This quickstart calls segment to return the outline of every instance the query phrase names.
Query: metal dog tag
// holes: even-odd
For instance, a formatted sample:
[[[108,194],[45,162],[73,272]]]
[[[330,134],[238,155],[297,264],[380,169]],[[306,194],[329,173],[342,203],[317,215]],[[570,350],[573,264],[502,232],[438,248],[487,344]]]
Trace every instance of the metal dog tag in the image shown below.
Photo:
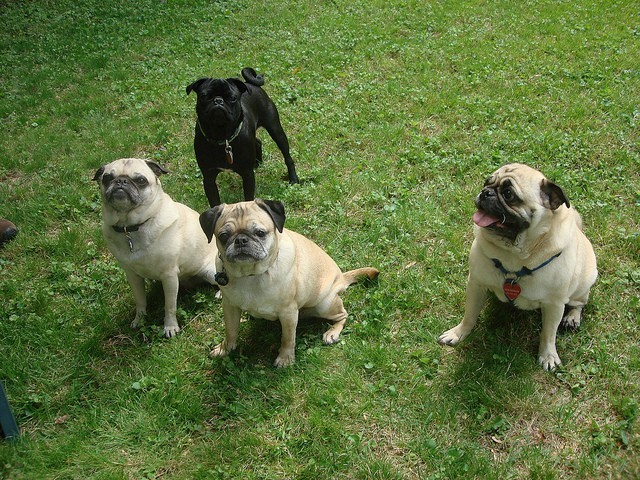
[[[225,141],[225,146],[226,160],[229,165],[233,164],[233,154],[231,145],[230,145],[228,140]]]
[[[132,238],[130,234],[131,233],[125,230],[125,236],[129,246],[130,252],[133,252],[133,245]]]
[[[226,273],[224,272],[217,272],[214,277],[214,279],[219,286],[226,286],[228,283],[228,277]]]

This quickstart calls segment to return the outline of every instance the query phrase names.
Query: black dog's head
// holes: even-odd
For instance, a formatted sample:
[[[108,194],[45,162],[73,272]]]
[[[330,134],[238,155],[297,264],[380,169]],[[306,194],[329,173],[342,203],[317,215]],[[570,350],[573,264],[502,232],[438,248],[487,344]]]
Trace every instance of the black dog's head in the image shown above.
[[[542,173],[525,165],[519,164],[510,164],[502,167],[486,180],[482,190],[475,199],[475,204],[478,209],[473,218],[474,222],[480,227],[488,229],[492,232],[513,241],[522,232],[530,227],[536,228],[544,216],[565,204],[569,207],[569,201],[560,187],[546,179]]]
[[[240,80],[235,78],[222,79],[202,78],[185,87],[187,95],[193,90],[197,95],[197,101],[196,110],[201,127],[207,137],[218,139],[228,137],[228,130],[233,131],[242,119],[241,95],[248,91],[246,84]]]

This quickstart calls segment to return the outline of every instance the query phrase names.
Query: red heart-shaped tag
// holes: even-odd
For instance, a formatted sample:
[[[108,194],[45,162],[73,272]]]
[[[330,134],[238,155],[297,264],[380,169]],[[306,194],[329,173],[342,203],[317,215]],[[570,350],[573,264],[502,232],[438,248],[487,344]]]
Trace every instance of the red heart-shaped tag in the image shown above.
[[[515,300],[521,292],[521,288],[519,284],[508,280],[503,284],[503,290],[507,298],[511,301]]]

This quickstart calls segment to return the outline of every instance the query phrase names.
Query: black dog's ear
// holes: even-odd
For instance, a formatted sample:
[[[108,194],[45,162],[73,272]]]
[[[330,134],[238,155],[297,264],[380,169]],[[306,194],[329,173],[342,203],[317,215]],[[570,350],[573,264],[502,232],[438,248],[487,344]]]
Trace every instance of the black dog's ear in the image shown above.
[[[209,79],[208,77],[204,77],[197,80],[191,84],[186,87],[186,93],[187,95],[191,93],[191,91],[195,91],[196,93],[200,93],[200,88],[204,82],[205,81]]]
[[[163,174],[167,174],[170,172],[161,166],[155,162],[146,159],[146,163],[158,178],[159,177]]]
[[[221,215],[223,210],[224,210],[225,204],[221,204],[214,207],[204,212],[200,215],[199,220],[201,227],[206,235],[210,244],[211,240],[212,241],[214,234],[216,224]]]
[[[228,82],[233,84],[239,89],[241,93],[244,93],[248,91],[246,84],[241,80],[237,78],[228,78],[227,81]]]
[[[105,166],[103,165],[97,170],[92,180],[94,181],[98,181],[99,182],[104,172],[105,168]]]
[[[285,212],[284,205],[280,201],[268,200],[264,200],[257,198],[255,200],[259,207],[266,211],[271,217],[278,231],[282,233],[286,217]]]
[[[565,203],[567,207],[571,207],[569,201],[561,187],[551,181],[544,179],[541,183],[541,194],[543,205],[551,210],[555,210]]]

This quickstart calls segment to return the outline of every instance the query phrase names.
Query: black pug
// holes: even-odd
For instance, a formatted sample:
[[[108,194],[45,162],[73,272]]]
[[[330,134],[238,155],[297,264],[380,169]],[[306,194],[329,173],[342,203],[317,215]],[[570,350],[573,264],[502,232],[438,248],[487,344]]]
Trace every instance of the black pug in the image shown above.
[[[281,124],[275,104],[261,87],[264,83],[263,75],[257,75],[254,69],[247,67],[240,72],[247,83],[235,78],[222,79],[206,78],[198,79],[186,88],[187,95],[194,90],[197,95],[196,113],[197,117],[195,129],[194,147],[196,159],[203,176],[203,186],[211,207],[221,204],[219,191],[216,182],[217,175],[224,170],[234,171],[242,177],[244,197],[245,201],[255,200],[255,177],[254,170],[262,160],[262,143],[256,136],[257,128],[264,127],[282,152],[288,171],[289,184],[299,183],[294,164],[289,152],[289,142]]]

